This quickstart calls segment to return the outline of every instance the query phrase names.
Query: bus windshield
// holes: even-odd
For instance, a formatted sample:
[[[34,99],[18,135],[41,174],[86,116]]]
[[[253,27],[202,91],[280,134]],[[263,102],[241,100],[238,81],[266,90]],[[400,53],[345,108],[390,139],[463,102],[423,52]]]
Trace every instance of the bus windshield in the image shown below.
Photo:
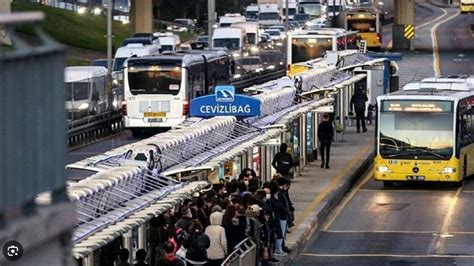
[[[331,38],[316,38],[313,37],[309,38],[293,38],[292,41],[291,54],[292,52],[292,64],[303,62],[321,57],[323,57],[328,50],[332,50],[332,42]]]
[[[213,46],[216,47],[224,47],[233,50],[239,49],[240,45],[240,40],[237,38],[226,38],[224,39],[214,39],[213,42]]]
[[[177,95],[180,88],[182,69],[181,67],[174,65],[164,65],[146,64],[144,65],[137,65],[129,66],[128,71],[128,82],[130,91],[133,95],[144,94],[166,94]]]
[[[360,32],[376,32],[376,20],[375,18],[373,19],[358,19],[348,20],[348,29]]]
[[[123,65],[125,61],[128,58],[124,57],[122,58],[115,58],[114,61],[113,67],[113,71],[121,71],[123,67]]]
[[[303,3],[299,3],[299,13],[302,13],[310,15],[312,17],[321,17],[322,13],[321,3],[309,3],[305,2]]]
[[[454,143],[453,136],[453,122],[454,116],[452,112],[434,112],[430,113],[424,112],[381,112],[380,117],[379,150],[382,157],[386,159],[405,159],[446,160],[450,159],[453,153],[453,147]]]
[[[82,82],[66,82],[66,101],[75,101],[86,100],[89,98],[89,94],[90,84],[87,80]]]

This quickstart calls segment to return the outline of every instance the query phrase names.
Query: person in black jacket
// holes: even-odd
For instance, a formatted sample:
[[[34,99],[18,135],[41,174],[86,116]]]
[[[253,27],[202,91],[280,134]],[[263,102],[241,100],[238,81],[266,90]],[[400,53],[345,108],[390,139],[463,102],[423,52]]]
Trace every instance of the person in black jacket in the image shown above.
[[[318,128],[318,137],[320,144],[321,166],[322,169],[325,166],[329,170],[330,149],[333,138],[334,130],[332,124],[329,120],[329,115],[324,113],[322,121],[319,125]]]
[[[198,219],[194,219],[189,229],[190,232],[188,238],[184,241],[183,245],[187,250],[186,255],[186,259],[190,260],[197,263],[203,263],[207,262],[207,250],[210,246],[210,240],[208,236],[203,233],[203,227],[201,223],[200,223]]]
[[[277,173],[281,174],[283,177],[290,178],[289,174],[291,169],[294,165],[293,159],[291,155],[286,151],[288,147],[286,143],[282,143],[280,146],[280,151],[276,154],[275,155],[272,162],[272,166],[276,169]]]
[[[367,130],[365,123],[365,117],[366,103],[368,100],[368,98],[364,89],[359,87],[360,88],[357,88],[354,94],[351,98],[350,105],[351,111],[355,109],[356,119],[357,133],[360,133],[360,125],[362,124],[363,133],[364,132],[368,131]]]

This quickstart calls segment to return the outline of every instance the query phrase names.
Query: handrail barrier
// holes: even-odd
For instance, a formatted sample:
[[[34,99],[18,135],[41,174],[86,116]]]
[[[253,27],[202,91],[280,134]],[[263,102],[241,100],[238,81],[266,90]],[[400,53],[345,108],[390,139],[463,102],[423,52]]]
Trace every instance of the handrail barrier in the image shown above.
[[[257,244],[252,241],[251,237],[248,237],[243,240],[235,247],[233,252],[228,255],[221,265],[226,266],[256,266],[257,250]]]

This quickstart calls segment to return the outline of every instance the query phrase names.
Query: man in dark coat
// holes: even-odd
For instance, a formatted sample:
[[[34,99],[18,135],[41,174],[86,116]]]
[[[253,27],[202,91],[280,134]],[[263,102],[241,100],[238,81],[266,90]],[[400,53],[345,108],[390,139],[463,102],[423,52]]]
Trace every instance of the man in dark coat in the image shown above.
[[[292,157],[287,151],[288,146],[284,143],[282,143],[280,147],[280,151],[276,154],[275,155],[272,162],[272,166],[276,169],[277,173],[281,174],[283,177],[290,178],[289,173],[290,175],[290,170],[294,165],[293,159]]]
[[[351,98],[350,105],[351,111],[354,110],[356,115],[356,119],[357,133],[360,133],[360,125],[362,124],[363,133],[364,132],[368,131],[367,130],[365,123],[365,117],[366,103],[368,100],[368,98],[364,89],[362,88],[357,88],[354,94]]]
[[[319,124],[318,129],[318,139],[320,143],[321,166],[322,169],[325,166],[329,170],[330,149],[333,138],[334,130],[332,124],[329,120],[329,115],[324,113],[322,122]]]

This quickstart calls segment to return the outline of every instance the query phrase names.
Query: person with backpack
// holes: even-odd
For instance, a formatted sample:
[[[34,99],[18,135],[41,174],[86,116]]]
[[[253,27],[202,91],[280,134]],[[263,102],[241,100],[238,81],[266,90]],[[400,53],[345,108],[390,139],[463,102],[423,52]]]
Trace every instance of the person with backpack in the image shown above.
[[[322,121],[319,125],[318,128],[318,138],[320,145],[321,164],[321,168],[326,167],[324,168],[329,169],[330,150],[333,137],[334,133],[334,129],[331,122],[329,120],[329,115],[324,113]]]
[[[183,247],[187,249],[185,258],[190,261],[192,264],[201,265],[206,263],[208,258],[207,257],[207,250],[210,246],[210,240],[208,236],[203,232],[203,227],[201,223],[198,219],[194,219],[189,229],[189,234],[187,238],[183,243]]]
[[[288,147],[286,143],[282,143],[280,146],[280,151],[276,154],[275,155],[272,161],[272,166],[276,169],[277,173],[281,174],[283,177],[290,178],[290,173],[291,167],[292,169],[294,165],[293,158],[287,151]]]

